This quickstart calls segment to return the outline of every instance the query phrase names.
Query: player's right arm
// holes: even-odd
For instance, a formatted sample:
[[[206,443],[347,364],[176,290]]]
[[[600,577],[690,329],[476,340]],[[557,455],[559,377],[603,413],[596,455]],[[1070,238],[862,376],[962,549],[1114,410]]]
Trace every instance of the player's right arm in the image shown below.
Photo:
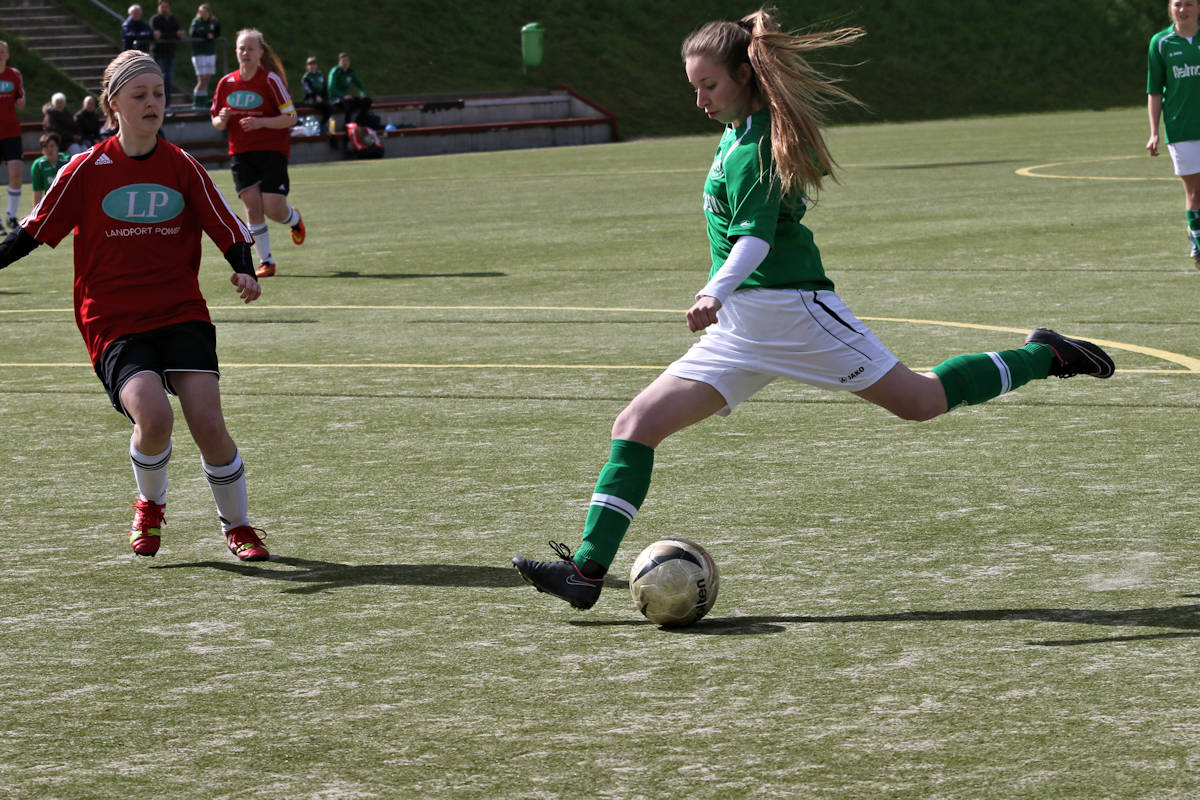
[[[1159,126],[1161,116],[1163,96],[1160,94],[1149,94],[1147,103],[1150,128],[1150,136],[1146,148],[1151,156],[1157,156],[1159,152],[1160,137]]]
[[[23,227],[19,227],[11,233],[0,243],[0,270],[27,255],[35,249],[41,243],[25,231]]]
[[[86,160],[82,155],[75,157],[62,168],[39,203],[35,207],[33,213],[22,221],[20,226],[0,243],[0,268],[5,267],[29,254],[39,245],[44,243],[54,247],[79,224],[82,217],[82,192],[78,188],[81,184],[76,180]]]

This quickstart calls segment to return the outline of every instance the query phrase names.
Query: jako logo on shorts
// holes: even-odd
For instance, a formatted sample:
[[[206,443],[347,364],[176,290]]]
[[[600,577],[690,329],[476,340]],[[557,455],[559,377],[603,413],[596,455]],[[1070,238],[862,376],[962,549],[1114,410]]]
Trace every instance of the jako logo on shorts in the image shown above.
[[[185,204],[182,194],[174,190],[157,184],[133,184],[116,189],[109,193],[102,202],[102,211],[111,218],[128,222],[151,223],[165,222],[177,216],[183,211]]]
[[[228,96],[226,102],[232,108],[244,110],[257,108],[263,104],[263,97],[252,91],[244,90],[234,92]]]

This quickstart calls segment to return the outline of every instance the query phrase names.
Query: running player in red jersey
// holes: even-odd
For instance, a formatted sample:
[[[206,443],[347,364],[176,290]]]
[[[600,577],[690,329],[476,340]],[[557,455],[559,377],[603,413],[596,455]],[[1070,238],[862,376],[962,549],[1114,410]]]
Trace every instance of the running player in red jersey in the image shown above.
[[[25,108],[25,98],[21,73],[15,68],[7,65],[9,50],[7,43],[0,40],[0,162],[6,162],[8,174],[6,221],[9,230],[16,230],[21,189],[23,152],[20,123],[16,112]]]
[[[95,369],[114,407],[133,422],[130,452],[138,493],[129,541],[136,554],[153,557],[160,546],[174,415],[167,393],[176,395],[201,455],[204,472],[211,488],[228,548],[242,561],[267,560],[268,552],[250,522],[244,468],[221,411],[215,332],[198,281],[203,233],[209,235],[232,265],[231,284],[247,304],[262,293],[253,270],[249,230],[231,209],[202,166],[187,153],[157,136],[164,117],[166,99],[161,71],[149,54],[126,50],[106,67],[101,86],[101,108],[118,127],[117,135],[74,157],[61,171],[33,213],[0,244],[0,269],[23,257],[43,243],[54,247],[74,229],[74,300],[76,321]]]
[[[290,150],[290,128],[298,121],[281,62],[256,29],[243,29],[237,34],[236,47],[239,68],[218,81],[211,110],[211,120],[214,127],[229,132],[229,151],[235,187],[243,203],[260,261],[257,277],[267,277],[275,274],[276,266],[271,250],[267,218],[290,226],[292,241],[298,245],[304,243],[306,232],[299,211],[286,203],[290,187],[287,167]]]

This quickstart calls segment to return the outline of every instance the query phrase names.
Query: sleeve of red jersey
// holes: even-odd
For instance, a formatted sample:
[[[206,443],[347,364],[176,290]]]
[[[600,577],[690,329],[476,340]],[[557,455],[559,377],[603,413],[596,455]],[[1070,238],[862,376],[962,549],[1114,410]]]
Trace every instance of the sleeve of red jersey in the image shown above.
[[[293,101],[282,78],[272,72],[268,74],[268,84],[270,85],[275,96],[273,99],[280,114],[286,114],[295,112]]]
[[[88,150],[72,158],[61,170],[32,214],[22,222],[22,227],[39,242],[54,247],[84,219],[84,197],[82,172],[86,170]]]
[[[188,170],[192,178],[189,182],[189,206],[196,214],[204,231],[214,242],[223,253],[232,245],[239,242],[250,244],[254,241],[248,228],[233,211],[204,168],[189,154],[180,149],[179,154],[186,160]]]

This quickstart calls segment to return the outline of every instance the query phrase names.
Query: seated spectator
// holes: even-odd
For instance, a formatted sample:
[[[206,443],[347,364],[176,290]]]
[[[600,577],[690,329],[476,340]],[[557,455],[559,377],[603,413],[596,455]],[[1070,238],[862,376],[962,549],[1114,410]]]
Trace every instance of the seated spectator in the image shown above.
[[[317,58],[313,56],[309,56],[306,62],[306,70],[301,79],[304,90],[303,99],[299,105],[309,107],[320,115],[320,128],[323,133],[328,132],[328,126],[332,111],[325,74],[320,71]],[[335,147],[336,143],[331,137],[330,142],[331,147]]]
[[[331,69],[327,80],[329,97],[334,107],[344,112],[344,124],[350,122],[371,108],[371,98],[367,96],[366,87],[351,66],[349,53],[343,52],[338,55],[338,64]],[[360,94],[356,97],[351,95],[351,88],[356,88]]]
[[[62,93],[55,93],[52,97],[50,103],[43,106],[43,131],[57,134],[60,142],[70,156],[80,152],[85,148],[81,146],[81,138],[77,130],[73,116],[67,107],[66,96]]]
[[[31,173],[34,207],[36,207],[53,181],[60,168],[69,162],[69,158],[60,152],[58,134],[48,132],[43,134],[39,139],[42,156],[36,159],[31,166]]]
[[[89,95],[83,98],[81,109],[73,116],[81,147],[88,148],[102,141],[101,130],[104,119],[96,110],[96,101],[93,96]]]
[[[121,27],[122,45],[124,50],[136,49],[148,52],[154,39],[153,30],[149,22],[143,19],[141,5],[134,4],[129,7],[128,16],[122,23]]]

